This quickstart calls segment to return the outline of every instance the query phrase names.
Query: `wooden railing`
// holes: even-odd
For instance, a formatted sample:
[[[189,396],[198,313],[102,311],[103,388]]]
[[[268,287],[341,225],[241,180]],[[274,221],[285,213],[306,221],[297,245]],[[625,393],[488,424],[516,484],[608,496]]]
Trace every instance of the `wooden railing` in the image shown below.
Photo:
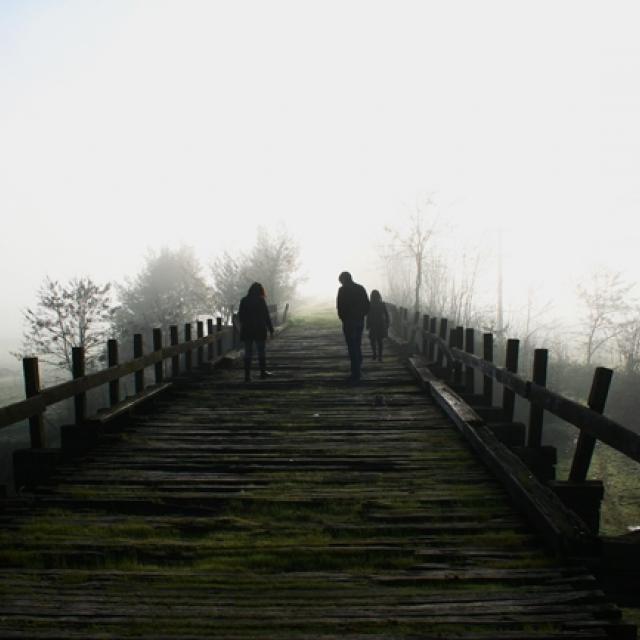
[[[207,335],[204,335],[204,321],[196,321],[196,338],[192,339],[192,323],[184,324],[184,342],[179,342],[178,326],[170,326],[169,331],[170,346],[163,346],[163,336],[160,328],[153,329],[153,350],[145,355],[143,351],[143,335],[138,333],[133,336],[133,359],[123,363],[119,362],[119,346],[117,340],[108,340],[107,345],[107,368],[86,375],[84,351],[83,347],[74,347],[72,353],[73,380],[41,389],[38,358],[32,357],[23,359],[23,365],[26,399],[0,408],[0,429],[28,418],[30,429],[30,443],[32,449],[42,449],[47,446],[43,415],[47,407],[62,401],[73,398],[76,424],[81,425],[86,422],[86,392],[108,383],[110,410],[132,407],[136,402],[150,397],[164,386],[164,362],[171,358],[171,378],[180,375],[180,356],[184,354],[184,371],[192,370],[194,351],[196,364],[200,366],[206,362],[213,363],[238,346],[237,325],[223,327],[221,318],[216,318],[215,327],[213,317],[207,321]],[[135,396],[120,400],[120,378],[134,374]],[[146,386],[145,369],[154,365],[154,385]],[[278,305],[271,305],[269,309],[274,325],[278,324]],[[223,341],[230,338],[230,347],[223,351]],[[286,304],[283,316],[284,323],[288,309]]]
[[[488,448],[475,442],[481,433],[488,443],[485,426],[495,439],[512,452],[538,481],[548,489],[586,525],[587,536],[596,536],[603,551],[601,568],[615,582],[627,580],[629,573],[635,581],[640,574],[640,553],[634,550],[633,563],[620,563],[618,557],[628,545],[625,536],[599,538],[601,505],[605,489],[602,479],[587,479],[596,443],[600,441],[632,460],[640,463],[640,434],[603,415],[613,371],[604,367],[595,368],[591,388],[586,405],[546,388],[548,353],[547,349],[535,349],[530,379],[518,374],[519,340],[510,339],[499,344],[505,355],[504,367],[494,363],[494,335],[485,332],[478,341],[483,354],[476,356],[476,331],[459,326],[450,327],[447,319],[411,313],[407,309],[388,305],[391,314],[393,335],[404,345],[408,355],[420,355],[411,362],[429,371],[429,376],[454,392],[472,412],[466,414],[472,422],[461,428],[485,461],[491,466],[492,445]],[[567,479],[556,479],[556,447],[542,444],[544,411],[577,428],[578,435]],[[530,499],[531,512],[543,524],[541,531],[562,544],[571,539],[570,548],[576,548],[585,531],[580,532],[547,495],[539,505]],[[517,486],[524,475],[511,474],[519,465],[513,460],[505,462],[509,456],[502,454],[497,469],[508,482],[516,478],[509,491],[517,502],[531,498]],[[521,398],[527,403],[519,414],[526,419],[514,422],[516,398]],[[442,388],[427,381],[431,393],[442,407]],[[555,529],[558,522],[570,535],[558,536]],[[424,376],[412,365],[419,378]]]
[[[483,394],[489,403],[493,395],[492,382],[496,381],[503,386],[502,408],[506,418],[513,420],[514,400],[516,395],[528,401],[530,405],[527,446],[540,446],[542,440],[543,410],[575,426],[580,433],[569,477],[570,480],[579,481],[586,479],[595,442],[599,440],[634,460],[640,462],[640,434],[602,415],[613,371],[602,366],[595,369],[587,406],[552,391],[545,387],[548,356],[547,349],[535,349],[532,380],[528,380],[517,374],[519,341],[514,339],[507,340],[505,366],[501,367],[493,363],[493,334],[483,333],[483,358],[474,354],[475,330],[461,327],[447,328],[447,320],[413,315],[410,319],[406,309],[392,307],[393,326],[399,336],[409,341],[452,382],[453,386],[462,389],[465,394],[475,394],[473,370],[478,371],[483,375]]]

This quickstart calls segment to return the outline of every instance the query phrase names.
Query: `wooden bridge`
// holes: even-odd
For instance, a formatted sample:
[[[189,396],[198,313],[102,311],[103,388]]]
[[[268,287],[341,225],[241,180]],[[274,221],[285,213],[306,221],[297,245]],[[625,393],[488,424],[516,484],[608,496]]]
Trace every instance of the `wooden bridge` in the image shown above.
[[[267,348],[272,379],[244,384],[240,367],[207,366],[199,351],[197,368],[176,375],[148,404],[131,414],[124,399],[112,398],[118,420],[82,419],[66,438],[84,438],[85,447],[72,447],[73,457],[35,446],[17,471],[31,489],[5,501],[0,534],[0,637],[5,638],[412,638],[635,638],[635,626],[624,623],[619,609],[607,599],[587,562],[594,539],[582,520],[569,511],[477,419],[477,415],[417,357],[407,362],[407,344],[395,346],[381,363],[365,359],[363,384],[347,387],[348,361],[338,324],[324,320],[291,323]],[[112,384],[117,378],[185,351],[175,344],[123,366],[114,361],[99,382]],[[32,435],[38,436],[37,411],[69,390],[45,397],[36,384],[30,401],[3,411],[0,421],[31,416]],[[35,463],[47,465],[53,455],[48,481],[28,482]],[[219,336],[201,333],[189,348],[207,349]],[[219,347],[212,360],[230,363],[232,354],[222,360]],[[95,382],[79,376],[83,391]],[[86,433],[101,433],[95,443]]]

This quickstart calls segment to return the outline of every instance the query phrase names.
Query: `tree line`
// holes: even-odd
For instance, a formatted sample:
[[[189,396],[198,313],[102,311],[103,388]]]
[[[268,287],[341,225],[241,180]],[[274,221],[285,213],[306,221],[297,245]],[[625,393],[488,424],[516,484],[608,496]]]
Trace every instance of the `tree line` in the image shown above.
[[[538,347],[549,347],[557,358],[592,367],[603,364],[617,367],[628,374],[640,374],[640,302],[634,294],[636,286],[621,273],[604,266],[594,267],[575,287],[575,317],[569,325],[554,318],[554,301],[545,297],[544,286],[525,285],[526,301],[518,308],[506,313],[502,298],[502,281],[501,250],[498,241],[494,296],[488,304],[478,302],[478,282],[489,261],[490,253],[485,246],[469,246],[459,243],[452,258],[442,251],[442,241],[448,233],[431,198],[417,201],[404,225],[386,229],[389,241],[382,255],[382,267],[387,279],[387,300],[430,316],[447,318],[451,326],[462,325],[493,333],[498,343],[505,341],[507,336],[520,338],[521,353],[528,356]]]
[[[124,340],[136,333],[145,333],[152,327],[167,330],[172,325],[180,325],[202,316],[220,315],[227,324],[252,281],[261,281],[271,303],[290,301],[295,294],[300,278],[299,246],[285,229],[274,233],[259,227],[253,247],[248,252],[224,253],[223,257],[211,261],[206,271],[191,247],[183,246],[176,249],[165,247],[147,252],[141,272],[121,283],[97,283],[89,276],[75,277],[64,283],[46,276],[38,291],[35,305],[23,310],[24,330],[21,348],[12,354],[18,358],[35,355],[43,362],[59,369],[72,371],[72,347],[84,347],[87,370],[95,369],[103,358],[106,340],[113,337]]]

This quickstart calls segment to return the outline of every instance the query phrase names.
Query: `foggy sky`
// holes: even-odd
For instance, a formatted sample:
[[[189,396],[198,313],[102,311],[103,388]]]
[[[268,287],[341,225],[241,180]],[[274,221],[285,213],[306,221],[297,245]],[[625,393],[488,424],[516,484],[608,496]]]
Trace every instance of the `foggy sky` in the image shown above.
[[[0,5],[0,263],[2,271],[0,365],[22,332],[20,310],[31,303],[45,274],[57,279],[87,274],[99,280],[120,280],[139,271],[147,247],[193,245],[204,264],[224,251],[250,248],[258,225],[284,225],[300,242],[309,293],[334,295],[339,271],[348,269],[369,287],[381,286],[374,266],[385,224],[399,224],[419,194],[434,193],[442,216],[470,236],[490,246],[503,228],[508,293],[529,282],[563,299],[591,264],[605,264],[638,277],[640,142],[640,42],[636,36],[640,11],[636,2],[542,1],[251,1],[69,1],[1,0]]]

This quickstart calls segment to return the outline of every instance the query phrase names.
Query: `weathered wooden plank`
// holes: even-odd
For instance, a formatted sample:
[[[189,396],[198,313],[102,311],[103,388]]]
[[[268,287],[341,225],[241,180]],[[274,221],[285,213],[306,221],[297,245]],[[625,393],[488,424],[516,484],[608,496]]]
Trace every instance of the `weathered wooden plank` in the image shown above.
[[[393,639],[419,637],[494,638],[601,637],[617,623],[618,610],[610,605],[589,573],[546,554],[533,531],[513,509],[503,488],[474,456],[469,445],[440,408],[420,390],[390,352],[386,363],[366,363],[362,387],[345,387],[348,363],[340,330],[311,332],[308,327],[291,328],[287,341],[268,343],[269,366],[283,379],[245,387],[241,372],[233,368],[177,380],[146,415],[132,415],[123,422],[124,431],[100,443],[88,462],[70,461],[58,468],[56,483],[8,505],[0,516],[0,613],[3,633],[48,637],[224,637]],[[481,419],[458,405],[475,431],[484,429]],[[567,624],[584,625],[566,632]]]
[[[442,382],[430,379],[426,382],[433,397],[458,427],[484,462],[503,482],[507,490],[514,498],[519,508],[539,526],[541,531],[551,545],[560,551],[591,553],[595,549],[596,540],[587,527],[573,512],[568,509],[552,491],[540,484],[527,467],[505,446],[500,442],[471,408]]]
[[[156,397],[172,387],[172,382],[153,384],[140,393],[121,401],[107,409],[99,411],[94,415],[87,418],[85,422],[94,422],[104,424],[117,418],[129,412],[144,403]]]

